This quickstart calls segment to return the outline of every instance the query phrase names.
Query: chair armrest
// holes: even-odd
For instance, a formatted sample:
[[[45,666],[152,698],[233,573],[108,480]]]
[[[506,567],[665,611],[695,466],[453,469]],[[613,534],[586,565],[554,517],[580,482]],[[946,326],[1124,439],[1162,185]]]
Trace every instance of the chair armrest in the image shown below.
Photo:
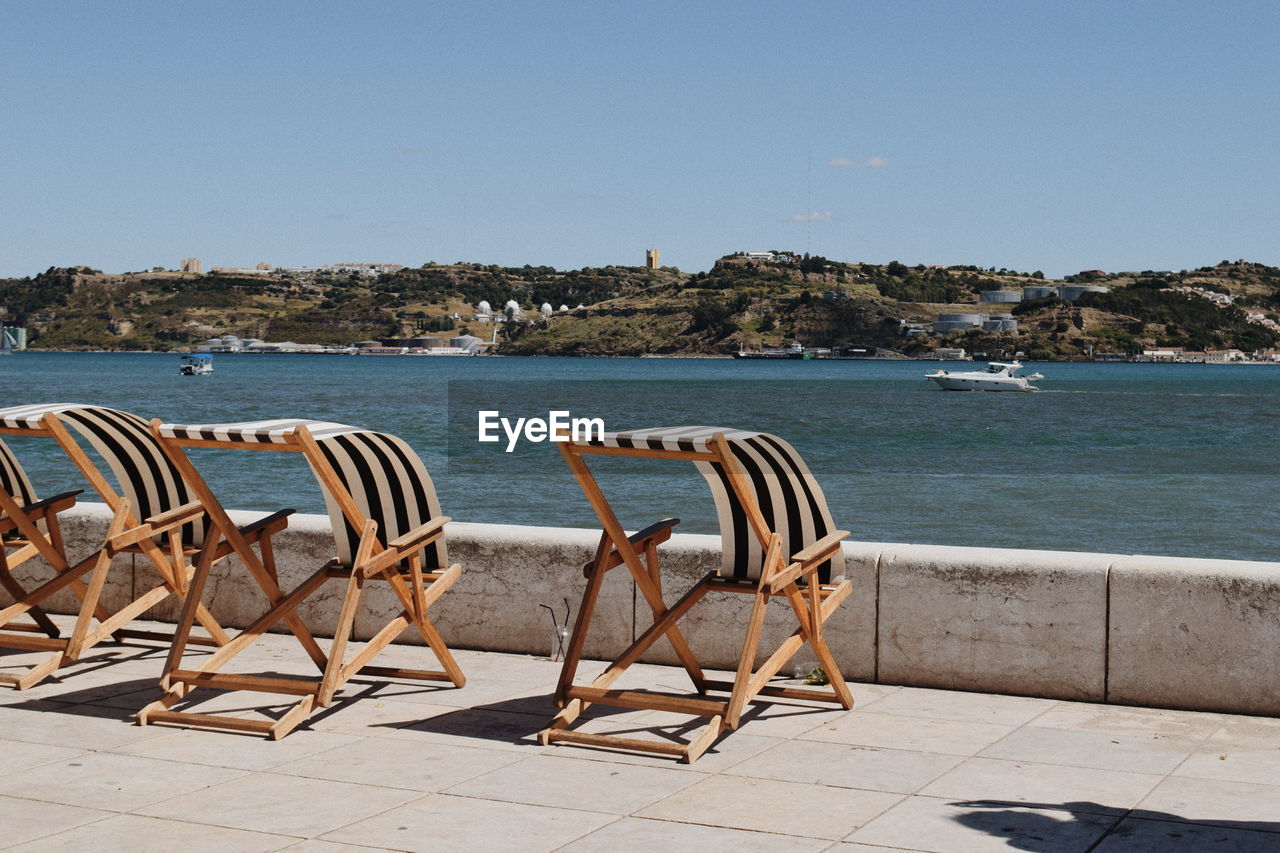
[[[844,530],[837,530],[792,555],[792,561],[804,564],[823,561],[834,551],[834,547],[850,535],[850,531]]]
[[[27,514],[43,514],[51,510],[56,512],[74,505],[76,497],[83,493],[84,489],[75,489],[27,504],[23,509]]]
[[[296,512],[296,508],[283,509],[238,528],[239,532],[246,538],[253,538],[260,535],[269,535],[288,526],[287,518]],[[283,524],[277,523],[284,520]]]
[[[108,543],[112,549],[121,550],[141,541],[172,530],[190,522],[204,513],[202,503],[195,501],[156,515],[152,516],[139,525],[109,538]]]
[[[672,528],[681,521],[676,518],[665,518],[627,537],[632,546],[638,551],[646,549],[649,544],[661,544],[669,539],[672,534]],[[615,546],[606,559],[603,570],[607,571],[622,564],[623,560]],[[583,576],[589,576],[594,560],[583,565]]]
[[[771,594],[776,594],[803,574],[828,559],[840,547],[843,540],[851,534],[848,530],[837,530],[795,553],[790,564],[769,579],[769,589]]]
[[[452,518],[447,516],[438,516],[409,532],[388,543],[388,549],[400,552],[409,552],[422,547],[435,537]]]
[[[384,570],[388,567],[399,562],[412,553],[424,547],[442,534],[444,526],[453,519],[447,516],[439,516],[388,543],[386,549],[370,557],[364,566],[358,567],[368,577]]]

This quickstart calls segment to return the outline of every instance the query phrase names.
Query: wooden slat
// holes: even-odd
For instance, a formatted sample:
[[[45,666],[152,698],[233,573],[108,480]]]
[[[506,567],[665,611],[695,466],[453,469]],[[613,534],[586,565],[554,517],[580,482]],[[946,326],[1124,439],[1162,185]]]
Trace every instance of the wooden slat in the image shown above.
[[[180,669],[170,673],[170,681],[224,690],[241,690],[290,695],[314,695],[320,688],[320,682],[316,680],[293,678],[281,676],[253,676],[206,672]]]
[[[245,719],[219,715],[190,712],[178,712],[165,710],[149,711],[146,723],[167,723],[189,727],[198,727],[215,728],[264,734],[269,734],[276,722],[272,721]]]
[[[396,667],[372,666],[364,666],[354,674],[369,675],[387,678],[397,678],[415,680],[442,681],[451,681],[450,674],[444,671],[426,670],[418,670]]]
[[[687,747],[683,744],[673,744],[647,740],[583,732],[559,728],[549,728],[540,733],[540,737],[545,735],[546,741],[559,741],[577,743],[588,745],[649,752],[678,757],[684,757]]]
[[[567,694],[569,699],[577,698],[589,703],[597,703],[615,706],[664,711],[710,717],[726,714],[726,703],[721,701],[697,699],[677,695],[624,690],[613,690],[573,686],[568,689]]]
[[[840,702],[834,691],[817,688],[787,687],[771,685],[765,685],[756,692],[761,695],[798,700],[827,701]],[[734,683],[721,680],[711,680],[706,683],[707,690],[730,692]]]
[[[0,638],[0,647],[11,648],[32,651],[61,651],[67,648],[69,640],[65,638],[52,638],[45,636],[34,636],[23,634],[17,634],[1,633]]]
[[[174,633],[127,628],[123,628],[113,633],[118,638],[124,638],[168,642],[174,640]],[[197,645],[216,646],[220,645],[213,637],[192,636],[188,639],[189,643]]]

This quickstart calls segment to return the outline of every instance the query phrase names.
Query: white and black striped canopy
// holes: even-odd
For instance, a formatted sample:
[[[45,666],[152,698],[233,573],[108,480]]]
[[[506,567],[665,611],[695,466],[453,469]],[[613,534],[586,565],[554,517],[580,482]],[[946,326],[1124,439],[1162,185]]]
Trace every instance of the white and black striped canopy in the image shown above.
[[[222,424],[161,424],[161,436],[181,440],[211,440],[249,445],[287,444],[300,425],[308,428],[329,466],[333,469],[365,518],[378,523],[378,538],[385,544],[442,514],[432,482],[424,464],[408,444],[398,437],[337,423],[302,419],[273,420]],[[338,560],[345,565],[351,565],[360,535],[317,473],[332,524]],[[447,568],[448,562],[443,537],[425,549],[424,561],[428,570]],[[315,473],[315,460],[308,459]]]
[[[753,496],[773,532],[780,534],[784,558],[792,555],[837,529],[832,522],[825,497],[801,456],[788,442],[766,433],[701,426],[679,426],[610,433],[588,443],[596,446],[705,453],[711,450],[710,440],[723,434],[734,457],[748,478]],[[721,576],[757,579],[763,567],[764,545],[752,531],[742,507],[719,463],[692,459],[710,487],[717,510],[722,538]],[[844,571],[843,552],[838,550],[818,571],[823,584],[842,578]]]
[[[21,506],[29,505],[37,500],[36,494],[24,470],[10,448],[0,441],[0,488],[12,497]]]
[[[44,431],[42,421],[46,415],[53,414],[64,425],[82,436],[107,463],[124,495],[131,500],[131,513],[140,520],[174,509],[190,502],[193,498],[179,472],[166,457],[142,418],[122,411],[79,404],[60,403],[12,407],[0,410],[0,424],[11,430]],[[202,517],[182,527],[183,543],[197,546],[203,543],[206,521]],[[99,495],[111,504],[110,495]]]

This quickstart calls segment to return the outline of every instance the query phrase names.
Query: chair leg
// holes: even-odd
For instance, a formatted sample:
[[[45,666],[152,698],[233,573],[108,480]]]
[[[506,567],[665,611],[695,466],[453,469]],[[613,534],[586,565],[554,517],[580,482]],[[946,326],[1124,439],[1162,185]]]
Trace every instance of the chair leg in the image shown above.
[[[95,564],[90,576],[85,595],[76,622],[67,652],[66,658],[71,661],[77,660],[87,647],[86,642],[89,630],[89,624],[92,619],[113,560],[112,555],[104,549],[97,554]]]
[[[352,571],[349,577],[328,657],[328,662],[322,677],[320,692],[317,697],[317,703],[322,707],[329,707],[336,691],[341,685],[340,679],[344,661],[347,642],[353,630],[355,616],[362,591],[363,581],[358,572]]]
[[[7,565],[0,561],[0,585],[16,600],[21,600],[27,596],[27,592],[12,575]],[[59,638],[60,630],[40,607],[33,606],[26,612],[44,632],[51,638]]]
[[[822,624],[830,614],[826,613],[818,596],[812,596],[811,602],[807,605],[797,587],[793,583],[785,590],[785,594],[802,627],[810,620],[816,629],[806,627],[802,634],[803,639],[807,641],[821,665],[830,685],[843,708],[851,709],[854,704],[852,695],[826,642],[821,630]],[[810,584],[816,588],[816,578],[810,578]]]
[[[753,602],[746,633],[741,649],[734,683],[729,702],[725,723],[727,728],[736,729],[743,711],[750,698],[750,686],[754,672],[754,662],[767,611],[769,595],[764,589],[758,589],[753,597]]]

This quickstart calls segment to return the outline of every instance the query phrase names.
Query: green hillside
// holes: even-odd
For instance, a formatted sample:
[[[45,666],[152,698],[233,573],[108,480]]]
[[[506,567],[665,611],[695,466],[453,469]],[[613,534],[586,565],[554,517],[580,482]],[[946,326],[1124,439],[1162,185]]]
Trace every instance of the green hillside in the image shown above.
[[[0,320],[27,328],[32,349],[187,349],[210,337],[228,333],[274,341],[337,344],[465,330],[488,339],[496,333],[501,353],[575,355],[720,354],[799,341],[810,347],[873,347],[909,356],[927,354],[939,346],[962,346],[970,351],[1054,359],[1088,358],[1090,353],[1132,353],[1156,347],[1265,349],[1280,345],[1280,334],[1245,317],[1251,311],[1280,321],[1280,268],[1229,261],[1195,270],[1128,273],[1083,272],[1064,281],[1106,285],[1110,293],[1087,293],[1071,304],[1052,298],[1007,305],[979,303],[979,292],[1058,284],[1040,274],[993,268],[860,264],[777,251],[771,257],[727,256],[705,273],[687,274],[673,268],[604,267],[575,270],[471,264],[429,264],[375,277],[346,274],[205,275],[162,271],[107,275],[87,267],[52,268],[33,277],[0,280]],[[931,326],[941,313],[1014,313],[1020,330],[1000,333],[972,331],[906,336],[907,329]],[[501,323],[474,319],[482,299],[500,313],[510,300],[520,304],[523,317]],[[1196,288],[1232,296],[1235,304],[1220,306],[1203,296],[1170,289]],[[570,309],[545,319],[536,310],[544,303]]]

